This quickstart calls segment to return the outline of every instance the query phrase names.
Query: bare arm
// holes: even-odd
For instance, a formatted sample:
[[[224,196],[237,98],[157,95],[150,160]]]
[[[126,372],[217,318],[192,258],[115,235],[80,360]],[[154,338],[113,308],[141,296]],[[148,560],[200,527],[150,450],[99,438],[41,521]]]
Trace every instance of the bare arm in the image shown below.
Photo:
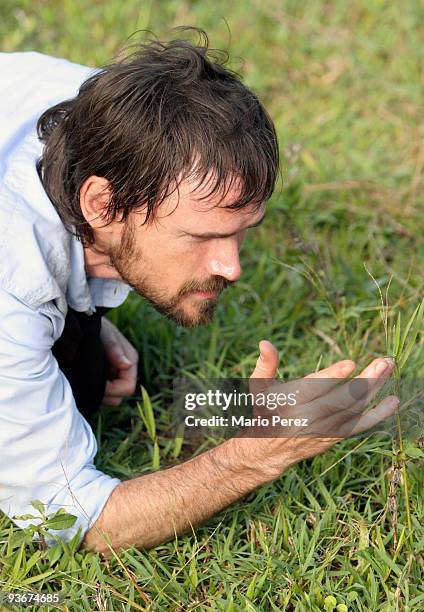
[[[371,411],[363,415],[363,411],[391,373],[393,366],[381,359],[370,364],[358,377],[374,380],[363,397],[353,399],[346,389],[347,385],[337,386],[337,379],[346,378],[356,365],[349,361],[341,361],[306,378],[319,379],[315,392],[315,382],[307,387],[309,407],[318,435],[303,439],[298,437],[268,438],[255,437],[250,429],[216,447],[180,465],[121,483],[112,493],[101,514],[82,542],[82,547],[105,553],[110,552],[102,533],[107,532],[114,549],[131,545],[147,548],[152,547],[191,529],[261,485],[278,477],[291,465],[305,458],[320,454],[351,433],[365,430],[392,414],[397,406],[397,398],[390,396]],[[263,379],[273,379],[277,365],[277,353],[270,343],[262,343],[261,354],[252,377],[260,385]],[[377,364],[387,363],[386,372],[376,370]],[[332,427],[322,426],[323,419],[328,419]]]
[[[105,553],[109,550],[102,535],[103,531],[107,532],[114,547],[118,548],[133,545],[146,548],[152,547],[187,531],[205,521],[218,512],[277,475],[252,466],[252,459],[249,455],[250,440],[234,438],[180,465],[123,482],[113,491],[99,518],[86,535],[81,547]]]

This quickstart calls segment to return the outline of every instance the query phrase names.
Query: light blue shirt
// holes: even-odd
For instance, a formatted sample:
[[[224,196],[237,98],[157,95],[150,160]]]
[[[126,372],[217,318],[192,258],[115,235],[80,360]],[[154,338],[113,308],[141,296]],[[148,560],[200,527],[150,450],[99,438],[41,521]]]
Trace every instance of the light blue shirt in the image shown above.
[[[97,470],[93,462],[97,449],[96,439],[88,423],[77,409],[69,382],[60,369],[51,349],[63,331],[68,305],[81,312],[93,312],[97,306],[111,307],[121,305],[131,288],[120,281],[86,277],[82,244],[66,230],[41,184],[34,164],[43,150],[35,132],[36,120],[44,110],[58,102],[75,96],[81,83],[92,73],[93,69],[36,53],[0,53],[0,509],[10,517],[26,514],[39,514],[30,504],[31,500],[41,500],[50,514],[62,507],[78,517],[74,527],[56,533],[67,541],[81,528],[81,538],[98,517],[111,493],[120,481]],[[32,521],[14,520],[17,525],[23,527]]]

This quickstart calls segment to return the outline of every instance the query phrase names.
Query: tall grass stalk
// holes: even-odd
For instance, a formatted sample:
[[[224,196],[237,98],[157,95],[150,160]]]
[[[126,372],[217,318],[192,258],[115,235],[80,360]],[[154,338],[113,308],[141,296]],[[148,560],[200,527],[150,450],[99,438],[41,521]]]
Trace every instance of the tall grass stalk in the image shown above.
[[[364,263],[364,267],[374,282],[378,290],[381,303],[381,316],[385,332],[387,354],[393,358],[395,365],[395,395],[400,396],[402,372],[409,358],[416,343],[418,335],[422,328],[424,317],[424,298],[416,307],[404,327],[402,329],[402,314],[398,311],[396,322],[390,331],[388,327],[388,316],[389,312],[388,293],[390,281],[384,298],[378,282]],[[396,475],[399,469],[402,476],[408,531],[408,540],[412,551],[413,543],[413,531],[411,515],[410,498],[404,441],[400,414],[401,408],[400,403],[396,410],[396,417],[398,449],[393,448],[392,473],[393,504],[396,504],[395,488],[397,483]],[[393,527],[394,544],[397,545],[397,527],[395,519]],[[392,508],[395,518],[398,510]]]
[[[392,329],[390,350],[395,363],[395,392],[399,396],[400,392],[401,378],[401,374],[416,343],[417,337],[422,327],[424,319],[424,299],[417,306],[402,331],[402,321],[401,314],[399,311],[396,322]],[[413,538],[409,490],[406,463],[406,459],[400,414],[400,404],[396,412],[397,428],[399,448],[398,459],[401,470],[403,482],[409,541],[412,550],[413,542]]]

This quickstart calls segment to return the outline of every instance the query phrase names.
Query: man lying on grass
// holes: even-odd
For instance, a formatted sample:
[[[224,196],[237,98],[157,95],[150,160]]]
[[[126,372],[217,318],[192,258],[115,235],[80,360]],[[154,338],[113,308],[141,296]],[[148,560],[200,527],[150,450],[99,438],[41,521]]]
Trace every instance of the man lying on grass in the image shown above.
[[[154,40],[140,45],[130,57],[97,71],[36,53],[0,54],[3,91],[0,100],[1,189],[0,198],[0,508],[12,518],[32,512],[31,500],[42,500],[49,514],[62,507],[78,517],[73,527],[59,533],[66,540],[80,531],[82,548],[108,552],[103,533],[107,533],[114,547],[152,547],[192,528],[262,484],[276,478],[295,462],[321,453],[354,430],[360,432],[393,413],[398,399],[389,396],[367,414],[362,413],[392,370],[391,362],[379,358],[359,375],[379,380],[355,401],[343,385],[335,388],[335,382],[352,374],[356,364],[344,360],[311,376],[329,383],[308,390],[309,412],[319,423],[323,404],[332,411],[334,428],[326,436],[261,438],[249,430],[178,466],[123,482],[98,471],[92,462],[97,450],[95,437],[86,419],[102,404],[117,406],[136,389],[138,352],[103,314],[110,308],[122,304],[131,288],[151,302],[157,310],[187,328],[209,322],[221,292],[240,277],[239,251],[248,228],[256,226],[264,219],[266,203],[273,191],[278,167],[278,145],[273,124],[260,102],[204,43],[196,45],[178,39],[164,44]],[[253,379],[274,379],[278,353],[269,341],[262,341]],[[29,521],[14,519],[23,528]]]

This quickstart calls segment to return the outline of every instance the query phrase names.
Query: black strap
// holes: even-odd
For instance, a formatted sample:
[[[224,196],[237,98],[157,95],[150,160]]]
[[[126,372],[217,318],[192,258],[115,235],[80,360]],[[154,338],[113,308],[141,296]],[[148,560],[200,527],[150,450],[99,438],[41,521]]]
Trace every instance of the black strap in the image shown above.
[[[99,408],[103,399],[107,378],[107,367],[104,349],[100,336],[101,324],[101,318],[110,308],[96,307],[96,312],[90,315],[69,308],[65,320],[65,325],[62,335],[53,346],[52,351],[58,362],[60,368],[67,378],[71,386],[78,409],[87,418],[91,417]]]

